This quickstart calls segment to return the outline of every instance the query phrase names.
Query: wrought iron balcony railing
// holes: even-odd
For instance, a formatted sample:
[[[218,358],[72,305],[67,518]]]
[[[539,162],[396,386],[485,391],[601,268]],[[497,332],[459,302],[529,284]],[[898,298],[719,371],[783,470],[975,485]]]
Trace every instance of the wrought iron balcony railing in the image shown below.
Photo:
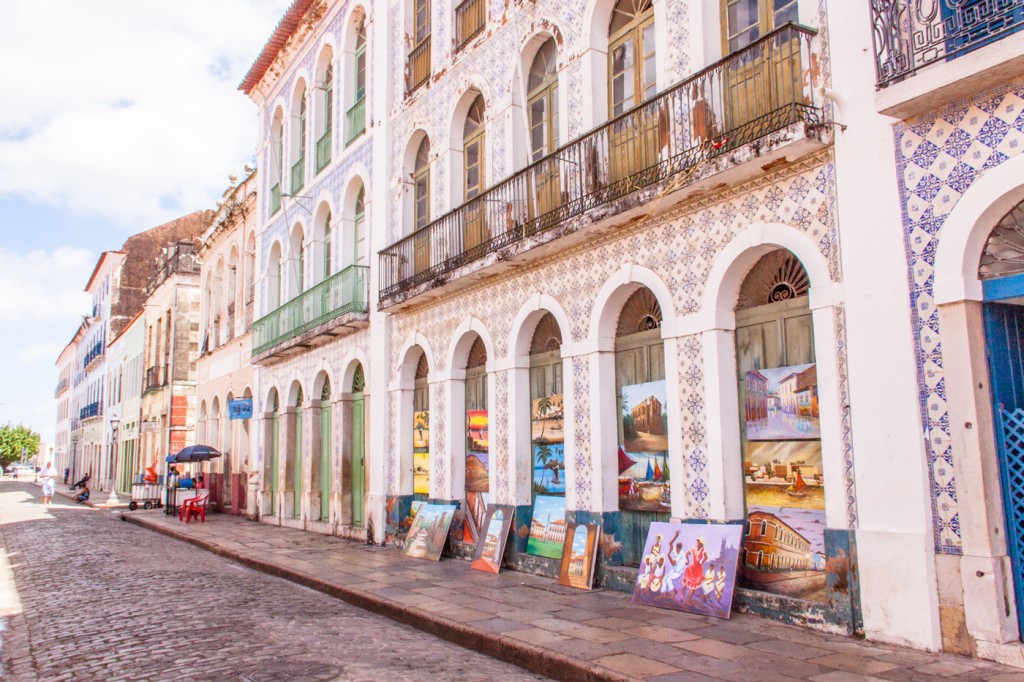
[[[455,8],[456,44],[456,50],[461,50],[469,41],[483,30],[486,22],[486,0],[465,0]]]
[[[346,146],[354,140],[365,132],[365,97],[361,97],[346,113],[347,127]]]
[[[768,35],[562,147],[380,252],[380,286],[382,299],[394,296],[524,239],[537,235],[589,210],[670,178],[683,187],[701,163],[799,122],[815,125],[823,122],[811,68],[812,29],[788,23]]]
[[[882,88],[912,75],[922,68],[934,63],[951,60],[1021,29],[1024,24],[1024,0],[871,0],[874,45],[876,60],[877,87]]]
[[[253,355],[258,355],[308,331],[348,313],[361,313],[367,311],[368,291],[368,267],[352,265],[342,270],[297,296],[267,315],[253,322],[252,327]]]
[[[55,390],[55,398],[59,397],[64,391],[68,389],[69,383],[67,379],[61,379],[58,384]]]
[[[162,366],[154,366],[150,367],[146,370],[145,391],[152,391],[163,387],[168,384],[168,372],[169,366],[166,364]]]
[[[280,183],[275,183],[270,190],[270,214],[272,215],[278,212],[281,207],[281,192]]]
[[[406,95],[410,94],[428,78],[431,72],[431,61],[430,36],[428,35],[407,55],[406,72]]]
[[[298,193],[304,186],[305,175],[304,171],[305,163],[304,155],[299,157],[295,164],[291,167],[291,178],[290,191],[292,196]]]
[[[93,345],[83,358],[82,366],[83,370],[91,364],[95,360],[103,356],[105,352],[103,341],[99,341]]]
[[[102,405],[100,401],[95,401],[85,406],[80,409],[79,419],[80,421],[101,416],[102,414]]]
[[[198,274],[200,270],[200,262],[198,256],[195,252],[195,243],[187,241],[181,241],[174,245],[162,249],[157,272],[149,281],[147,287],[147,293],[150,294],[173,274]]]
[[[331,146],[332,140],[332,129],[328,128],[316,143],[316,173],[318,174],[331,162],[332,154]]]

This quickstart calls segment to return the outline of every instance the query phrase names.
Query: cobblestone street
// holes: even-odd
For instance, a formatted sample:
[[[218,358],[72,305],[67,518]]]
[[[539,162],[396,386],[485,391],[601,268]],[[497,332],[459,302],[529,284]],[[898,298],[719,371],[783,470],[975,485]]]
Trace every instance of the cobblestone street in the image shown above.
[[[541,679],[515,667],[459,647],[309,589],[251,570],[192,546],[120,521],[114,513],[77,507],[58,496],[49,511],[39,506],[37,486],[0,480],[0,535],[6,545],[6,560],[0,548],[0,678],[20,680],[224,679],[269,680],[514,680]],[[6,561],[10,562],[23,614],[4,618],[12,601],[11,586],[4,578]]]

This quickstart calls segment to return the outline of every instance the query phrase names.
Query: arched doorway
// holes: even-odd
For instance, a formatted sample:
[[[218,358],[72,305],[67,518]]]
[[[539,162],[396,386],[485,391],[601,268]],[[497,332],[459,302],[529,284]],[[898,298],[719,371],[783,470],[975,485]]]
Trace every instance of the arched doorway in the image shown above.
[[[351,389],[351,426],[346,435],[349,440],[348,446],[345,451],[347,455],[344,470],[348,472],[347,488],[351,492],[348,496],[347,515],[352,525],[362,527],[364,523],[365,467],[365,379],[362,365],[358,363],[353,373]]]
[[[477,542],[489,499],[489,432],[487,354],[483,341],[477,334],[470,348],[466,365],[465,394],[465,431],[466,435],[465,464],[466,520],[464,527],[463,541]]]
[[[413,462],[414,482],[413,491],[415,500],[428,500],[430,493],[430,423],[429,390],[427,379],[429,369],[426,355],[421,353],[415,372],[413,396]]]
[[[292,405],[293,413],[290,420],[292,427],[286,453],[285,491],[286,501],[283,509],[289,518],[301,519],[303,487],[303,402],[304,398],[302,386],[297,384]]]
[[[311,487],[316,494],[316,500],[311,500],[310,514],[312,519],[326,522],[330,520],[330,514],[332,455],[332,406],[331,385],[329,377],[324,376],[319,405],[320,414],[319,445],[315,466],[311,469],[312,476]]]
[[[991,231],[985,243],[978,268],[978,277],[982,284],[986,350],[992,398],[992,415],[1005,527],[1005,535],[1013,582],[1019,640],[1024,622],[1024,201],[1008,211]]]
[[[264,487],[266,491],[266,483],[269,479],[270,487],[269,499],[265,500],[265,508],[271,517],[277,514],[280,486],[280,474],[279,470],[280,454],[280,404],[278,392],[275,388],[271,394],[269,402],[271,409],[270,443],[268,448],[269,454],[264,472]]]
[[[668,461],[667,396],[663,340],[661,336],[662,310],[651,289],[642,286],[629,296],[621,309],[616,328],[615,353],[615,384],[617,400],[618,466],[618,488],[623,564],[639,566],[648,530],[653,521],[669,521],[671,509],[671,473]]]
[[[797,256],[782,248],[763,255],[747,274],[741,286],[736,307],[736,349],[742,465],[747,522],[741,583],[746,588],[793,598],[826,601],[825,550],[825,479],[823,470],[814,333],[808,295],[811,281]]]

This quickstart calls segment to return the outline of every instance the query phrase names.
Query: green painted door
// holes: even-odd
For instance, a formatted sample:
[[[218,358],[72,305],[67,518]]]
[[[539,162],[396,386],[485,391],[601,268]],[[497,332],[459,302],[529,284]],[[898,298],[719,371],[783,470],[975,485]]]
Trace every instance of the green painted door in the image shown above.
[[[303,456],[302,448],[303,420],[303,413],[301,408],[296,410],[295,427],[295,437],[293,467],[293,476],[294,492],[293,496],[294,506],[294,518],[301,518],[301,506],[303,486],[302,470]]]
[[[352,524],[358,526],[362,526],[364,522],[363,516],[364,498],[364,401],[362,392],[354,394],[352,406],[352,476],[351,480],[352,492]]]
[[[319,459],[320,471],[320,519],[325,522],[330,520],[329,512],[331,485],[331,419],[332,409],[329,400],[321,410],[321,450]]]
[[[279,414],[275,412],[273,422],[273,428],[271,454],[271,492],[270,507],[269,511],[272,516],[276,514],[276,504],[279,488],[279,473],[278,469],[279,461]]]

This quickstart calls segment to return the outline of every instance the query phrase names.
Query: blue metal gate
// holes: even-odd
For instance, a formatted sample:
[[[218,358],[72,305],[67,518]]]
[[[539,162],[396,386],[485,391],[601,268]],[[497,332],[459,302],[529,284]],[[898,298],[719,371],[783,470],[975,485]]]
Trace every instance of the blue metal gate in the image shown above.
[[[1024,306],[988,302],[984,306],[988,362],[993,401],[995,436],[998,451],[1005,518],[1005,532],[1012,569],[1019,627],[1024,632]]]

